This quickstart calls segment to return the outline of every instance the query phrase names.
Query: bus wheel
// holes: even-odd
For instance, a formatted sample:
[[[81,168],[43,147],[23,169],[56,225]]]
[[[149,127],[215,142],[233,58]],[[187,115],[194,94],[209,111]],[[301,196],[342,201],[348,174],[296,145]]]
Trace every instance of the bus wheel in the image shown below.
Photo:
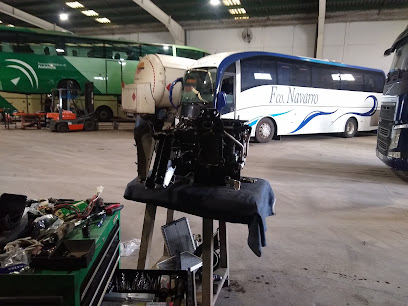
[[[82,128],[86,131],[91,131],[96,130],[96,125],[94,121],[90,120],[84,122],[84,127]]]
[[[95,113],[98,120],[99,121],[110,121],[113,117],[113,112],[110,107],[106,106],[101,106],[96,109]]]
[[[256,127],[255,136],[257,142],[261,143],[265,143],[270,141],[274,135],[275,133],[275,128],[273,122],[268,118],[262,118],[258,123]]]
[[[357,122],[356,119],[352,118],[349,118],[346,123],[345,126],[343,134],[343,137],[347,138],[351,138],[355,136],[357,132],[358,128]]]
[[[57,125],[57,131],[61,133],[64,133],[68,131],[69,129],[67,124],[65,123],[61,123]]]

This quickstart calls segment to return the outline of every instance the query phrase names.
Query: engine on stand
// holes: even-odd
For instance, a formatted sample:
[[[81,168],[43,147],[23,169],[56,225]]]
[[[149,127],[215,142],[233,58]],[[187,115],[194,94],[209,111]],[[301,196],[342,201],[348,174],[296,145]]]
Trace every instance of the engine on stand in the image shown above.
[[[184,104],[179,107],[182,88],[175,80],[180,80],[189,65],[195,61],[163,55],[147,55],[140,61],[135,78],[134,84],[125,85],[122,91],[122,106],[125,111],[136,116],[134,135],[137,151],[138,178],[148,188],[166,187],[176,180],[185,180],[190,183],[209,185],[231,186],[236,189],[240,189],[241,170],[244,166],[251,132],[251,127],[244,125],[244,121],[232,119],[221,119],[219,111],[210,104]],[[174,124],[177,116],[178,123]],[[218,97],[225,98],[225,94]]]
[[[151,188],[161,185],[165,187],[169,185],[172,179],[178,178],[190,180],[191,182],[208,185],[230,185],[239,190],[241,170],[244,166],[251,129],[240,120],[226,119],[221,119],[220,114],[216,109],[203,108],[197,118],[183,118],[174,128],[157,133],[154,137],[159,141],[156,150],[156,156],[152,171],[146,182],[146,187]]]

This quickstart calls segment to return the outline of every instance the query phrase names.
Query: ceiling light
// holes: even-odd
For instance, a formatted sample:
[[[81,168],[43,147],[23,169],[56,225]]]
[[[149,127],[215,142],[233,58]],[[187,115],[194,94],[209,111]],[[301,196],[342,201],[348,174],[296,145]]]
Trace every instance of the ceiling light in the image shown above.
[[[111,23],[111,22],[108,18],[102,17],[104,18],[96,18],[95,20],[100,23],[105,23],[103,24]]]
[[[241,5],[241,4],[240,0],[223,0],[223,4],[226,6],[236,6]]]
[[[220,4],[220,1],[218,0],[210,0],[210,4],[214,6],[216,6]]]
[[[90,17],[99,16],[99,15],[96,11],[92,10],[85,10],[81,11],[83,14]]]
[[[68,20],[68,14],[64,13],[62,13],[59,15],[60,19],[60,20],[64,21]]]
[[[2,23],[1,19],[0,21],[0,25]]]
[[[76,9],[85,7],[82,4],[77,1],[73,1],[75,2],[66,2],[66,5],[70,7]]]
[[[235,20],[249,19],[249,16],[240,16],[238,17],[234,17]]]
[[[246,10],[243,8],[238,8],[236,9],[230,9],[228,10],[230,14],[234,15],[241,14],[246,14]]]

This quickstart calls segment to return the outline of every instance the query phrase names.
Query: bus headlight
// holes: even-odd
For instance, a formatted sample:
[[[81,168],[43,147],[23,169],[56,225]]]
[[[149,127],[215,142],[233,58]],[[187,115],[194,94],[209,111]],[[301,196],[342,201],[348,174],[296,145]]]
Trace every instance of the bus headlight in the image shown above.
[[[399,141],[401,130],[402,129],[393,129],[391,135],[391,141],[389,147],[389,149],[393,149],[397,148]]]
[[[401,152],[389,152],[388,155],[388,157],[394,158],[398,158],[397,159],[401,158]]]

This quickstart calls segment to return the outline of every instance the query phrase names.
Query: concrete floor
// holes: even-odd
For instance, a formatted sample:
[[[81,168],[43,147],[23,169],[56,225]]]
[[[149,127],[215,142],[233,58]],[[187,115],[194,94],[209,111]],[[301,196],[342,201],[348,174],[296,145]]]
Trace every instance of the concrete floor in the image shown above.
[[[266,144],[252,144],[244,175],[267,179],[275,190],[277,201],[277,215],[267,219],[267,245],[261,258],[256,257],[247,246],[247,229],[245,225],[229,224],[230,261],[231,267],[231,288],[223,290],[216,305],[408,305],[408,182],[381,163],[375,156],[376,137],[371,133],[350,139],[344,139],[333,135],[291,136]],[[64,134],[51,133],[47,130],[5,130],[0,127],[0,193],[5,192],[26,194],[29,198],[54,197],[83,199],[91,197],[95,192],[96,186],[103,185],[105,189],[103,195],[104,201],[120,201],[126,205],[122,215],[122,240],[140,238],[144,211],[144,205],[122,199],[126,184],[136,176],[136,155],[131,130],[68,133]],[[153,254],[154,260],[159,258],[163,248],[160,227],[156,226],[154,238]],[[198,234],[201,229],[200,218],[188,216],[193,232]],[[122,267],[130,267],[136,263],[137,255],[122,259]],[[158,220],[163,223],[165,219],[165,209],[158,208]],[[185,215],[176,212],[176,218]]]

